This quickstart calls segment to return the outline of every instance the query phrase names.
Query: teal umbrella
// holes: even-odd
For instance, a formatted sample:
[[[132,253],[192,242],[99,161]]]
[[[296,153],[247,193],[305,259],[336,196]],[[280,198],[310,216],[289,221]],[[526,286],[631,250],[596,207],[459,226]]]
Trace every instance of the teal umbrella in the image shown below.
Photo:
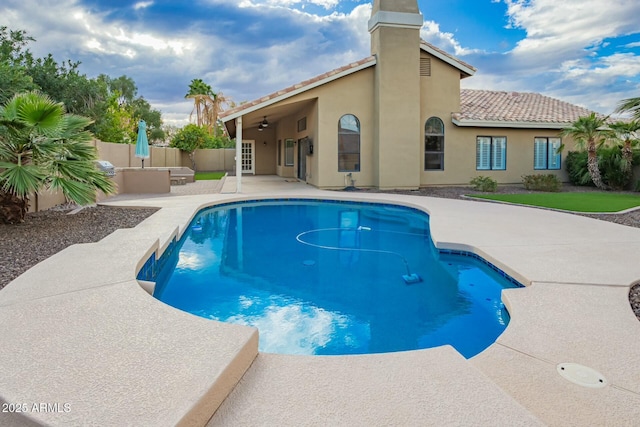
[[[146,124],[144,120],[140,120],[139,123],[137,139],[136,146],[135,157],[142,158],[142,168],[144,168],[144,159],[148,158],[150,157],[148,140],[146,133]]]

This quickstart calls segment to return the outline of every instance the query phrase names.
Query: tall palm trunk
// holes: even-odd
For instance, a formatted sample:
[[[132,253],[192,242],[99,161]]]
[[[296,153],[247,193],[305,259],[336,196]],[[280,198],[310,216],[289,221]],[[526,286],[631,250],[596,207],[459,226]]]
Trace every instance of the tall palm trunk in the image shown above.
[[[594,140],[589,140],[588,147],[588,157],[587,168],[590,176],[593,182],[598,189],[606,190],[607,186],[603,182],[599,168],[597,156],[597,148]]]
[[[623,146],[622,151],[623,168],[625,173],[632,173],[633,153],[630,139],[626,139]]]

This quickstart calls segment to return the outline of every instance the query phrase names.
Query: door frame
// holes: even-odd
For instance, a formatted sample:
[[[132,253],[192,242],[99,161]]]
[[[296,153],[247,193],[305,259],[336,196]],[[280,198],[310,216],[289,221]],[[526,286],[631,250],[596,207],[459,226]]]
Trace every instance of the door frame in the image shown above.
[[[250,174],[255,175],[255,140],[243,140],[242,143],[241,156],[242,174]],[[248,152],[245,151],[245,148],[248,148]],[[248,164],[249,168],[244,166]],[[249,163],[245,163],[247,159]],[[245,156],[246,153],[249,156]]]

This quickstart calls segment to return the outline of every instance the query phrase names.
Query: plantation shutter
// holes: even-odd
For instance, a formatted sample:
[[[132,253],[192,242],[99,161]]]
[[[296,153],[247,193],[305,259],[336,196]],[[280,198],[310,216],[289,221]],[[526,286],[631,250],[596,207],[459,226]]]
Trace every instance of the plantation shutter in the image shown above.
[[[547,138],[535,138],[534,143],[534,169],[547,169]]]
[[[493,140],[493,165],[492,169],[497,170],[506,170],[506,137],[494,137]]]
[[[561,154],[557,152],[561,144],[561,138],[549,138],[548,151],[548,169],[559,170],[561,167]]]
[[[476,155],[476,170],[489,170],[491,166],[490,164],[491,148],[491,138],[487,137],[478,137],[476,146],[477,150]]]

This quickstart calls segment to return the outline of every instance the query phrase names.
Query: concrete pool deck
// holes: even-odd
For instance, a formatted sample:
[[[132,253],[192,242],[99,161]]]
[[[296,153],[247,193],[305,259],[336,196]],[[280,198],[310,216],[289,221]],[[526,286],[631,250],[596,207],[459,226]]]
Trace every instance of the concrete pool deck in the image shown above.
[[[640,325],[628,303],[628,290],[640,277],[640,230],[579,216],[531,208],[468,201],[387,194],[331,192],[275,177],[243,177],[243,195],[234,195],[234,177],[227,177],[221,193],[107,201],[120,206],[157,206],[163,208],[133,229],[119,230],[99,242],[72,246],[32,268],[0,291],[0,332],[4,340],[0,350],[0,400],[7,409],[26,408],[23,413],[0,412],[0,425],[232,425],[637,425],[640,419]],[[136,272],[154,251],[162,252],[176,234],[181,234],[198,208],[223,201],[281,197],[302,197],[391,202],[423,209],[431,215],[432,237],[439,248],[473,251],[528,286],[523,289],[513,289],[502,292],[512,318],[507,330],[485,351],[467,361],[450,347],[380,355],[317,357],[258,354],[256,330],[210,321],[173,309],[149,296],[135,281]],[[604,380],[602,388],[583,387],[566,380],[557,372],[560,363],[577,363],[599,371]]]

